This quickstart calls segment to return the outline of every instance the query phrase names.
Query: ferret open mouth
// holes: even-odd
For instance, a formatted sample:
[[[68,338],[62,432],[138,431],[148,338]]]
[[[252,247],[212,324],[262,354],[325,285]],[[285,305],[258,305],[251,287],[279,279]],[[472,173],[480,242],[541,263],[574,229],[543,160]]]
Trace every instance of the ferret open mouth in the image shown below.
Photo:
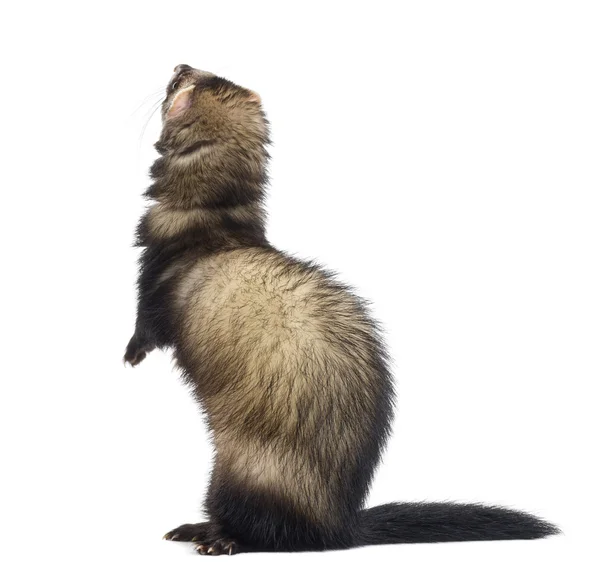
[[[195,87],[195,83],[179,90],[173,97],[166,115],[168,119],[172,119],[180,114],[191,106],[192,95],[192,91]]]

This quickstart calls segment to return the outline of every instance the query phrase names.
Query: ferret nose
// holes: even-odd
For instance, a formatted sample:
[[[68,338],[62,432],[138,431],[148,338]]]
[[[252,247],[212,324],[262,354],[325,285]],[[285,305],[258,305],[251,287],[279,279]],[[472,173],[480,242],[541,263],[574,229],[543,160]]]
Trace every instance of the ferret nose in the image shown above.
[[[192,67],[186,64],[180,64],[174,68],[174,72],[175,74],[179,74],[184,72],[187,71],[192,70]]]

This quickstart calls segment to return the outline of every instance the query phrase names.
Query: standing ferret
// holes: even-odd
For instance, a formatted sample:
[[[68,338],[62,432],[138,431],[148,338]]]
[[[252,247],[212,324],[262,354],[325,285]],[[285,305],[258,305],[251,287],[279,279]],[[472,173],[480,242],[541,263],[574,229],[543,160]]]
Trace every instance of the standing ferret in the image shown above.
[[[156,147],[160,155],[150,170],[154,182],[145,193],[153,202],[137,226],[137,246],[141,246],[137,322],[123,359],[135,367],[152,349],[170,347],[206,417],[214,441],[215,459],[205,503],[208,522],[182,525],[166,534],[165,539],[195,542],[199,553],[215,555],[254,551],[294,551],[339,549],[376,544],[542,538],[559,532],[555,526],[524,512],[475,504],[433,503],[393,503],[364,509],[368,489],[390,431],[394,394],[385,350],[377,324],[370,317],[365,303],[320,266],[295,259],[275,249],[266,239],[264,199],[267,176],[269,130],[258,95],[227,80],[186,65],[178,65],[170,81],[162,107],[163,129]]]

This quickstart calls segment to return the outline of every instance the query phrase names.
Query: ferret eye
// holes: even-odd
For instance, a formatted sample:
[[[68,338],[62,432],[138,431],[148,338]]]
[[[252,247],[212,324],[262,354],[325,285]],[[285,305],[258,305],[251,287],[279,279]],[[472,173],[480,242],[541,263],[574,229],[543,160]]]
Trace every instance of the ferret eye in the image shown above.
[[[175,81],[172,85],[172,87],[171,85],[172,90],[176,90],[179,85],[179,81]]]

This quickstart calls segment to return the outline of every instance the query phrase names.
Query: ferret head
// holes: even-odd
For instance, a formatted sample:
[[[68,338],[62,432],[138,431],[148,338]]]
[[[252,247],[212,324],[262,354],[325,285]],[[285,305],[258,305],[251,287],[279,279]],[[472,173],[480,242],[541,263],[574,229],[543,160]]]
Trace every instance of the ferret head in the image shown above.
[[[184,65],[178,65],[169,81],[162,107],[163,129],[156,147],[163,157],[153,166],[152,174],[157,180],[164,179],[149,190],[149,195],[180,205],[217,205],[234,203],[235,198],[226,196],[243,191],[257,199],[266,181],[266,164],[269,157],[265,147],[269,142],[268,123],[263,112],[260,98],[256,93],[210,73]]]
[[[183,64],[176,67],[166,89],[166,96],[162,105],[163,130],[158,145],[159,151],[178,153],[195,150],[205,147],[263,145],[268,143],[268,125],[262,109],[260,97],[254,92],[213,74]]]

